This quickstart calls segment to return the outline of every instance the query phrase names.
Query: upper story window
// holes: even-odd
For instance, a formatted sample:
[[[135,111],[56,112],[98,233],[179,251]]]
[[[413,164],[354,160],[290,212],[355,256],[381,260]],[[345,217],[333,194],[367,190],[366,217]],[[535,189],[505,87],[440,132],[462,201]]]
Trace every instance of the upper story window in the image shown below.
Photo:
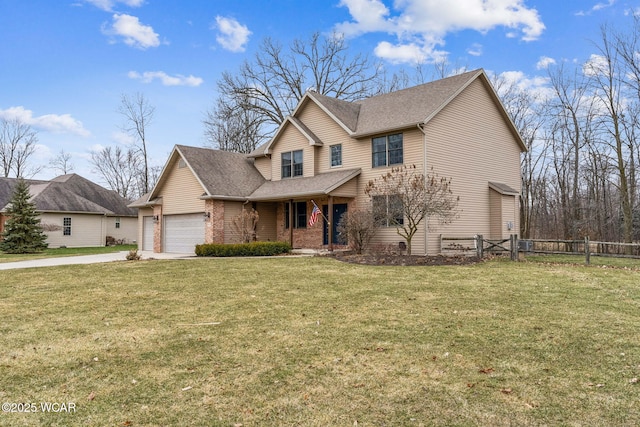
[[[331,167],[335,167],[342,166],[342,144],[338,144],[334,145],[330,145],[330,165]]]
[[[303,150],[297,150],[296,151],[286,152],[281,154],[281,177],[284,178],[294,177],[303,175]]]
[[[390,166],[391,165],[403,163],[403,134],[393,134],[388,136],[377,137],[372,139],[372,167]]]
[[[120,218],[121,217],[116,217],[115,222],[115,228],[118,229],[120,228],[120,223],[121,225]]]

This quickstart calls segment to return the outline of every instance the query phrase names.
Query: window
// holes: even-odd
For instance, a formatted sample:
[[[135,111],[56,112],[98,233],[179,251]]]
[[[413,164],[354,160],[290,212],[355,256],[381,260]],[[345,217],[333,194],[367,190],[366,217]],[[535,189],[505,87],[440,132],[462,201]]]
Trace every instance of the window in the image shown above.
[[[373,205],[374,219],[378,225],[386,227],[392,227],[404,224],[403,213],[403,205],[401,196],[396,194],[397,195],[382,195],[373,197]]]
[[[331,167],[335,167],[342,166],[342,146],[341,144],[337,144],[335,145],[331,145],[330,148],[330,163]]]
[[[63,220],[63,235],[66,236],[71,236],[71,218],[69,217],[64,217]]]
[[[116,217],[115,222],[115,228],[118,229],[120,228],[120,217]]]
[[[281,177],[284,178],[294,177],[303,175],[303,150],[296,150],[296,151],[281,153]]]
[[[307,228],[307,202],[293,202],[293,214],[294,228]],[[289,211],[290,205],[287,201],[285,204],[285,228],[289,230]]]
[[[386,166],[403,163],[403,134],[394,134],[386,136],[374,138],[372,140],[372,167],[377,167]]]

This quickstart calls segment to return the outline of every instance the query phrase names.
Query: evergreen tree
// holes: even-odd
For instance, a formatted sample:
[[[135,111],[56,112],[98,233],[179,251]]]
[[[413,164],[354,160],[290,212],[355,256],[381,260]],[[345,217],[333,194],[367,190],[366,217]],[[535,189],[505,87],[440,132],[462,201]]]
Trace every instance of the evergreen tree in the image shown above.
[[[10,202],[7,208],[6,213],[9,217],[6,222],[0,243],[0,250],[7,253],[33,253],[47,248],[46,237],[40,223],[34,204],[30,201],[29,185],[24,179],[19,179],[16,185]]]

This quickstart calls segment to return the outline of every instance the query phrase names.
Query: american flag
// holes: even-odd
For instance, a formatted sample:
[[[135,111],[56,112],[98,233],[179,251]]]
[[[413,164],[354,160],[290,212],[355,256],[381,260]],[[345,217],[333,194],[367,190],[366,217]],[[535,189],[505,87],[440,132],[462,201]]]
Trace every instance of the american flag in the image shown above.
[[[314,206],[309,220],[308,223],[310,227],[314,225],[317,221],[318,219],[318,215],[322,213],[315,203],[312,202]]]

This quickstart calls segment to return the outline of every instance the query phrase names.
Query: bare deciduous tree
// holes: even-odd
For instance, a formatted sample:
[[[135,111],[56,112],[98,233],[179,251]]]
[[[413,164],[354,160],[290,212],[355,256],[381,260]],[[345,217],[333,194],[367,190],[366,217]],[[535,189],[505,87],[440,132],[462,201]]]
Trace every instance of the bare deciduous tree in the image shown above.
[[[246,61],[237,73],[225,72],[218,84],[220,96],[204,125],[208,136],[230,136],[229,131],[215,129],[224,124],[223,120],[231,116],[240,123],[244,122],[247,118],[258,127],[258,131],[252,131],[250,135],[231,132],[232,136],[257,138],[248,145],[256,146],[265,141],[294,109],[306,91],[312,89],[322,94],[345,100],[356,100],[371,94],[378,70],[366,56],[349,54],[347,45],[343,37],[337,34],[323,38],[318,32],[305,41],[296,39],[287,50],[278,43],[269,38],[265,38],[253,61]],[[215,141],[214,145],[221,144],[221,148],[246,146],[247,142],[238,141],[233,143]]]
[[[428,222],[433,219],[442,224],[452,222],[458,215],[458,208],[459,198],[452,193],[451,179],[440,177],[432,171],[426,176],[418,172],[415,165],[409,166],[403,165],[392,169],[378,178],[369,181],[365,187],[365,193],[372,199],[374,217],[385,222],[390,226],[395,226],[398,234],[406,240],[408,254],[411,255],[411,242],[413,237],[418,230],[418,226],[426,218]]]
[[[137,191],[137,179],[141,158],[138,154],[135,149],[131,148],[125,151],[120,147],[107,147],[99,151],[91,153],[91,162],[95,169],[103,178],[111,189],[115,191],[127,200],[131,200],[141,195]]]
[[[259,218],[259,215],[257,211],[253,209],[243,209],[238,215],[233,218],[232,223],[232,228],[240,237],[243,243],[248,243],[256,240],[256,229]]]
[[[585,65],[585,71],[590,76],[594,93],[606,113],[601,118],[609,143],[613,150],[614,163],[617,170],[619,194],[622,209],[623,225],[623,238],[625,242],[633,242],[633,215],[628,177],[629,171],[629,141],[625,140],[624,130],[625,122],[625,106],[627,102],[624,95],[623,83],[626,70],[620,55],[615,46],[615,34],[612,41],[612,31],[604,25],[601,29],[601,40],[598,46],[600,54]]]
[[[17,118],[11,119],[2,118],[0,121],[0,165],[4,177],[28,178],[33,176],[42,170],[42,166],[30,167],[29,163],[30,157],[34,154],[38,140],[37,132],[28,125]]]
[[[264,121],[263,117],[253,110],[244,108],[243,102],[237,103],[238,100],[231,100],[228,102],[219,98],[217,108],[206,112],[206,117],[203,121],[205,128],[205,136],[208,142],[207,145],[220,150],[244,153],[249,153],[255,149],[261,142],[267,139],[262,133]]]
[[[135,138],[137,150],[141,160],[139,163],[141,182],[141,193],[143,194],[148,192],[152,186],[150,178],[150,171],[148,150],[147,129],[152,122],[155,111],[155,107],[150,104],[148,100],[143,94],[139,92],[132,96],[124,94],[121,97],[121,103],[118,112],[124,116],[125,122],[121,128],[131,136]]]
[[[351,248],[358,254],[360,254],[365,251],[375,234],[376,229],[376,225],[373,212],[368,209],[356,209],[344,213],[339,220],[337,228],[340,237],[344,237],[344,243],[348,243]]]
[[[49,165],[50,168],[55,170],[64,175],[71,173],[74,169],[74,166],[71,162],[72,157],[70,153],[64,151],[62,148],[59,153],[52,159],[50,160]]]

